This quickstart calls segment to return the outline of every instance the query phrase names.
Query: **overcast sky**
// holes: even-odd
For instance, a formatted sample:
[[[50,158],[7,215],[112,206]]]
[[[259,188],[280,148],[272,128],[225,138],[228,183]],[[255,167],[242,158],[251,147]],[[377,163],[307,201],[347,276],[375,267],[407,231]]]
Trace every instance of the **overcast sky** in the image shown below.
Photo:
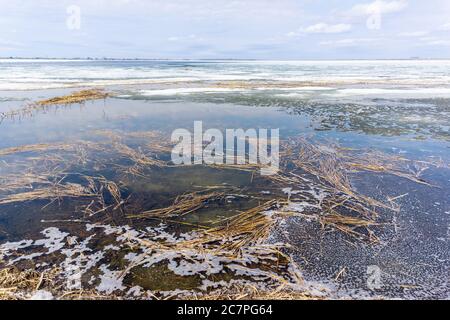
[[[0,0],[0,56],[43,57],[62,57],[191,58],[291,59],[408,58],[413,57],[436,58],[450,58],[450,0],[444,0],[291,0],[70,0]]]

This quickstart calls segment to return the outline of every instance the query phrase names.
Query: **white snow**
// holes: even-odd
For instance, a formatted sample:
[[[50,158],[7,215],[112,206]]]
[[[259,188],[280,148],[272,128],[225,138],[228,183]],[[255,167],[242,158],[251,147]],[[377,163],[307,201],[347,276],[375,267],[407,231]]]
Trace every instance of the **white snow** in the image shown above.
[[[31,296],[29,300],[41,300],[39,301],[48,300],[54,300],[53,294],[51,292],[44,290],[38,290]]]

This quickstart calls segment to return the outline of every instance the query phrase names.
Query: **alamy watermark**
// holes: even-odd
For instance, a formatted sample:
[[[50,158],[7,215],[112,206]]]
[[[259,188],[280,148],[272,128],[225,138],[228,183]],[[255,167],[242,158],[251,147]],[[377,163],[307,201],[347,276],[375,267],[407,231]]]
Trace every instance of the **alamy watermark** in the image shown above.
[[[366,21],[366,25],[369,30],[379,30],[381,29],[382,19],[381,10],[377,7],[373,7],[375,8],[369,8],[369,16]]]
[[[380,267],[376,265],[371,265],[367,267],[367,271],[366,272],[368,277],[367,280],[367,287],[371,290],[373,291],[378,290],[382,288],[382,282],[381,275],[382,273]]]
[[[80,30],[81,28],[81,8],[76,5],[72,5],[67,7],[66,12],[67,14],[66,25],[69,30]]]
[[[193,134],[188,129],[176,129],[172,134],[171,138],[172,142],[177,143],[171,153],[172,161],[175,165],[201,165],[199,164],[218,165],[222,164],[231,165],[243,165],[247,164],[259,166],[261,175],[272,175],[277,173],[279,169],[279,129],[225,129],[225,136],[222,131],[218,129],[209,129],[203,132],[203,125],[202,121],[195,121]]]

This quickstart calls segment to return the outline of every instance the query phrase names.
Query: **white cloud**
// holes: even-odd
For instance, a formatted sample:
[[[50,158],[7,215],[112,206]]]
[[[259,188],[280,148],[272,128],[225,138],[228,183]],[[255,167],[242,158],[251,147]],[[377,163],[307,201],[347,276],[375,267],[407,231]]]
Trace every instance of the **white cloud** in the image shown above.
[[[416,31],[412,32],[404,32],[397,34],[401,37],[422,37],[427,35],[430,33],[427,31]]]
[[[354,0],[325,2],[321,1],[273,0],[105,0],[46,0],[24,1],[0,0],[1,15],[0,22],[0,47],[6,55],[55,56],[72,56],[74,45],[81,42],[79,33],[68,32],[65,27],[65,6],[75,4],[81,7],[83,16],[82,31],[87,35],[83,39],[84,46],[77,55],[84,56],[145,57],[155,58],[205,57],[214,58],[299,58],[392,57],[426,56],[433,57],[446,57],[450,55],[450,47],[445,45],[450,39],[450,0],[411,1],[405,0]],[[363,24],[366,19],[366,28],[385,24],[383,31],[368,32]],[[358,48],[358,50],[331,50],[335,48]],[[377,11],[384,15],[377,17]],[[197,35],[196,39],[188,35]]]
[[[450,46],[450,40],[445,40],[434,37],[430,37],[421,39],[423,41],[422,45],[427,46]]]
[[[333,40],[320,42],[319,44],[323,46],[329,46],[348,47],[355,46],[363,44],[375,44],[380,40],[376,38],[349,38],[347,39]]]
[[[438,39],[436,40],[432,40],[425,43],[425,45],[430,46],[450,46],[450,40],[444,40]]]
[[[450,46],[450,40],[448,39],[443,39],[438,37],[432,36],[428,36],[430,37],[425,37],[419,38],[420,41],[421,42],[416,45],[424,47],[425,46]]]
[[[443,31],[450,31],[450,22],[448,23],[447,23],[441,26],[439,29]]]
[[[360,4],[353,6],[349,12],[350,16],[365,16],[375,14],[387,14],[391,13],[400,12],[408,6],[408,2],[405,0],[388,1],[380,0],[375,1],[370,3]]]
[[[347,32],[351,30],[352,26],[349,24],[340,24],[330,25],[326,23],[319,23],[307,27],[305,28],[301,28],[296,32],[289,32],[287,35],[291,37],[296,36],[302,34],[335,34]]]
[[[172,36],[167,39],[167,40],[172,42],[183,41],[195,40],[196,41],[203,41],[203,38],[199,37],[198,36],[194,34],[189,34],[191,35],[183,36]]]
[[[4,46],[19,47],[20,47],[24,46],[24,44],[20,42],[5,39],[1,39],[0,37],[0,45]]]

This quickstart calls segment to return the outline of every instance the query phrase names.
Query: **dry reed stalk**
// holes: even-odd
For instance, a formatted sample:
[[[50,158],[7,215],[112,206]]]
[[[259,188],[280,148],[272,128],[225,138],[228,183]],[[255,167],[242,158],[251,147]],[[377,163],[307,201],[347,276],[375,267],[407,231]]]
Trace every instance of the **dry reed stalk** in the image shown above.
[[[171,206],[164,208],[157,209],[146,211],[136,215],[128,215],[127,218],[149,218],[153,217],[164,218],[180,216],[186,215],[190,213],[194,212],[206,206],[208,202],[221,200],[225,197],[225,193],[221,192],[215,192],[204,194],[200,192],[195,192],[187,194],[181,195],[176,198]]]
[[[137,151],[122,142],[124,138],[137,136],[153,138],[153,139],[158,136],[157,132],[150,131],[141,133],[142,135],[138,133],[132,133],[120,132],[109,130],[96,130],[94,134],[108,137],[111,141],[110,149],[113,149],[117,154],[134,162],[136,164],[128,168],[125,173],[136,175],[143,175],[144,168],[148,166],[156,166],[161,167],[167,165],[162,161],[151,158],[144,153],[140,147]],[[156,152],[159,150],[168,150],[170,149],[165,149],[159,144],[155,142],[149,142],[145,145],[152,151]],[[153,146],[155,149],[151,150]]]
[[[27,116],[31,116],[37,111],[45,110],[51,106],[62,105],[66,105],[79,103],[80,104],[90,100],[95,100],[108,98],[109,94],[99,89],[91,89],[89,90],[83,90],[72,93],[68,95],[44,100],[31,103],[19,109],[13,110],[6,112],[0,113],[0,119],[20,117]]]
[[[337,151],[335,147],[330,147],[317,144],[313,145],[307,142],[303,138],[295,142],[294,146],[290,145],[286,146],[289,151],[288,161],[298,168],[318,178],[325,183],[332,194],[337,194],[341,193],[349,197],[349,200],[353,199],[361,205],[365,205],[366,211],[375,214],[374,210],[368,208],[375,207],[393,210],[397,210],[391,204],[387,204],[366,196],[362,195],[355,191],[350,181],[347,159]]]
[[[66,197],[70,198],[93,197],[97,196],[97,194],[88,188],[84,186],[78,184],[70,183],[61,184],[32,191],[8,195],[6,196],[0,197],[0,205],[8,204],[13,203],[30,201],[47,199],[54,200],[60,199]]]
[[[215,252],[220,251],[237,253],[240,248],[261,244],[267,237],[274,222],[272,218],[264,214],[264,212],[279,206],[281,201],[271,200],[258,206],[221,221],[222,226],[198,230],[199,236],[195,239],[191,240],[181,241],[176,244],[167,244],[168,248],[175,248],[178,250],[196,247],[205,250],[213,248]],[[214,192],[207,194],[194,193],[178,196],[173,205],[166,208],[157,209],[149,211],[136,215],[128,215],[127,218],[146,218],[159,217],[157,218],[182,216],[186,214],[191,213],[205,206],[208,201],[216,201],[222,199],[225,195],[225,193]],[[150,247],[155,247],[156,244],[152,242]],[[158,242],[157,246],[162,246]]]
[[[142,148],[151,152],[169,153],[172,151],[173,145],[170,141],[170,137],[164,136],[161,132],[157,131],[148,131],[128,132],[109,130],[94,130],[93,134],[109,138],[113,141],[120,143],[125,139],[140,139],[145,141],[142,145]],[[167,143],[163,143],[163,141],[167,141]]]
[[[113,142],[112,147],[115,151],[123,157],[125,157],[135,163],[137,167],[156,166],[162,167],[166,164],[162,161],[150,158],[144,154],[141,150],[135,150],[124,144],[116,141],[117,142]]]
[[[59,300],[90,300],[88,301],[95,300],[120,300],[124,298],[116,295],[108,295],[102,294],[95,290],[76,290],[74,291],[69,291],[63,292],[56,298]]]
[[[13,174],[5,176],[0,178],[0,192],[9,192],[20,189],[34,189],[33,185],[37,184],[42,185],[51,185],[52,183],[48,178],[49,174],[36,174],[30,172],[22,174]]]
[[[305,81],[291,81],[287,82],[279,81],[264,81],[260,80],[242,81],[238,81],[233,80],[229,81],[221,81],[213,84],[213,87],[223,88],[240,89],[252,89],[265,88],[269,89],[274,88],[294,88],[306,86],[325,86],[329,83],[322,81],[315,82]]]
[[[106,188],[111,196],[113,197],[115,201],[117,206],[118,206],[124,203],[123,202],[121,195],[121,192],[119,187],[116,183],[112,181],[107,181],[105,178],[105,182]]]
[[[103,176],[99,177],[93,177],[83,176],[89,183],[89,187],[96,196],[82,211],[85,216],[91,216],[111,210],[113,211],[120,208],[122,211],[122,206],[126,203],[126,199],[122,199],[121,188],[115,182],[108,180]],[[107,205],[104,197],[104,192],[107,192],[114,199],[114,204]]]
[[[54,150],[63,151],[67,151],[71,152],[78,151],[83,147],[98,150],[104,148],[99,144],[87,141],[76,141],[72,143],[65,143],[43,144],[34,144],[8,148],[4,149],[0,149],[0,156],[10,155],[12,154],[30,152],[37,152],[56,151]]]
[[[220,169],[227,169],[239,171],[254,172],[255,172],[260,169],[265,167],[259,164],[248,164],[250,163],[242,164],[230,164],[224,163],[222,164],[215,164],[207,165],[210,167]]]
[[[53,150],[73,150],[73,145],[71,144],[36,144],[32,145],[26,145],[17,147],[13,147],[0,150],[0,156],[10,155],[12,154],[28,152],[39,152]]]
[[[385,173],[394,175],[405,178],[417,183],[430,185],[427,183],[419,178],[429,167],[441,167],[446,165],[439,159],[430,159],[430,161],[421,161],[411,160],[395,155],[391,155],[378,151],[367,151],[356,154],[354,149],[347,149],[334,145],[329,146],[318,144],[312,144],[301,138],[296,140],[292,139],[284,144],[285,163],[291,161],[299,167],[308,172],[321,178],[335,186],[338,190],[347,192],[352,189],[347,174],[361,171],[369,171],[377,173]]]
[[[319,221],[323,226],[328,225],[334,226],[340,230],[353,235],[361,236],[363,234],[354,230],[357,228],[366,228],[379,225],[376,221],[363,218],[345,216],[335,211],[319,217]]]
[[[262,213],[279,206],[280,202],[277,200],[271,200],[269,201],[235,216],[222,222],[223,225],[206,231],[206,242],[222,241],[225,240],[220,246],[220,250],[231,251],[237,253],[242,247],[246,247],[253,245],[261,244],[269,236],[271,228],[274,223],[274,219]]]
[[[75,158],[70,162],[54,153],[50,155],[29,157],[28,160],[38,161],[53,162],[56,164],[63,164],[67,167],[69,167],[73,164],[85,164],[89,161],[88,156],[100,152],[110,152],[132,161],[135,164],[126,168],[125,172],[130,174],[141,175],[146,167],[156,166],[161,167],[167,165],[163,161],[152,158],[143,153],[140,149],[136,150],[116,140],[111,143],[98,143],[87,141],[77,141],[71,144],[67,143],[43,144],[26,145],[18,147],[9,148],[0,150],[0,156],[29,152],[35,152],[40,153],[50,151],[75,152]],[[161,150],[164,147],[158,146]]]
[[[241,300],[315,300],[321,300],[326,299],[322,296],[305,291],[295,290],[286,285],[282,284],[278,288],[276,287],[271,290],[267,288],[262,289],[257,287],[256,285],[234,285],[230,287],[215,290],[206,294],[185,296],[182,298],[189,300],[228,300],[232,301]]]
[[[369,227],[378,225],[379,211],[381,209],[398,212],[400,207],[392,201],[383,202],[358,193],[353,187],[350,181],[349,174],[355,170],[350,168],[349,157],[342,154],[336,146],[325,146],[318,144],[313,145],[301,138],[283,144],[284,159],[282,164],[283,170],[280,174],[268,178],[273,182],[286,186],[290,185],[305,184],[304,180],[294,172],[288,172],[287,168],[299,169],[317,178],[321,184],[321,188],[326,191],[326,197],[318,203],[321,213],[312,213],[323,226],[330,226],[340,231],[357,238],[368,238],[370,242],[378,241]],[[369,166],[371,157],[360,157],[360,165],[365,164],[369,168],[376,168]],[[393,170],[382,170],[388,172]]]
[[[83,90],[75,92],[65,96],[56,97],[36,102],[35,104],[39,106],[58,105],[63,105],[79,103],[83,103],[87,101],[103,99],[108,98],[109,94],[102,90],[98,89],[91,89],[87,90]]]
[[[43,274],[33,270],[25,270],[21,271],[14,267],[10,267],[0,270],[0,300],[16,300],[25,299],[27,295],[29,295],[38,290],[43,286],[44,282],[48,282],[53,279],[57,271],[56,269]]]

